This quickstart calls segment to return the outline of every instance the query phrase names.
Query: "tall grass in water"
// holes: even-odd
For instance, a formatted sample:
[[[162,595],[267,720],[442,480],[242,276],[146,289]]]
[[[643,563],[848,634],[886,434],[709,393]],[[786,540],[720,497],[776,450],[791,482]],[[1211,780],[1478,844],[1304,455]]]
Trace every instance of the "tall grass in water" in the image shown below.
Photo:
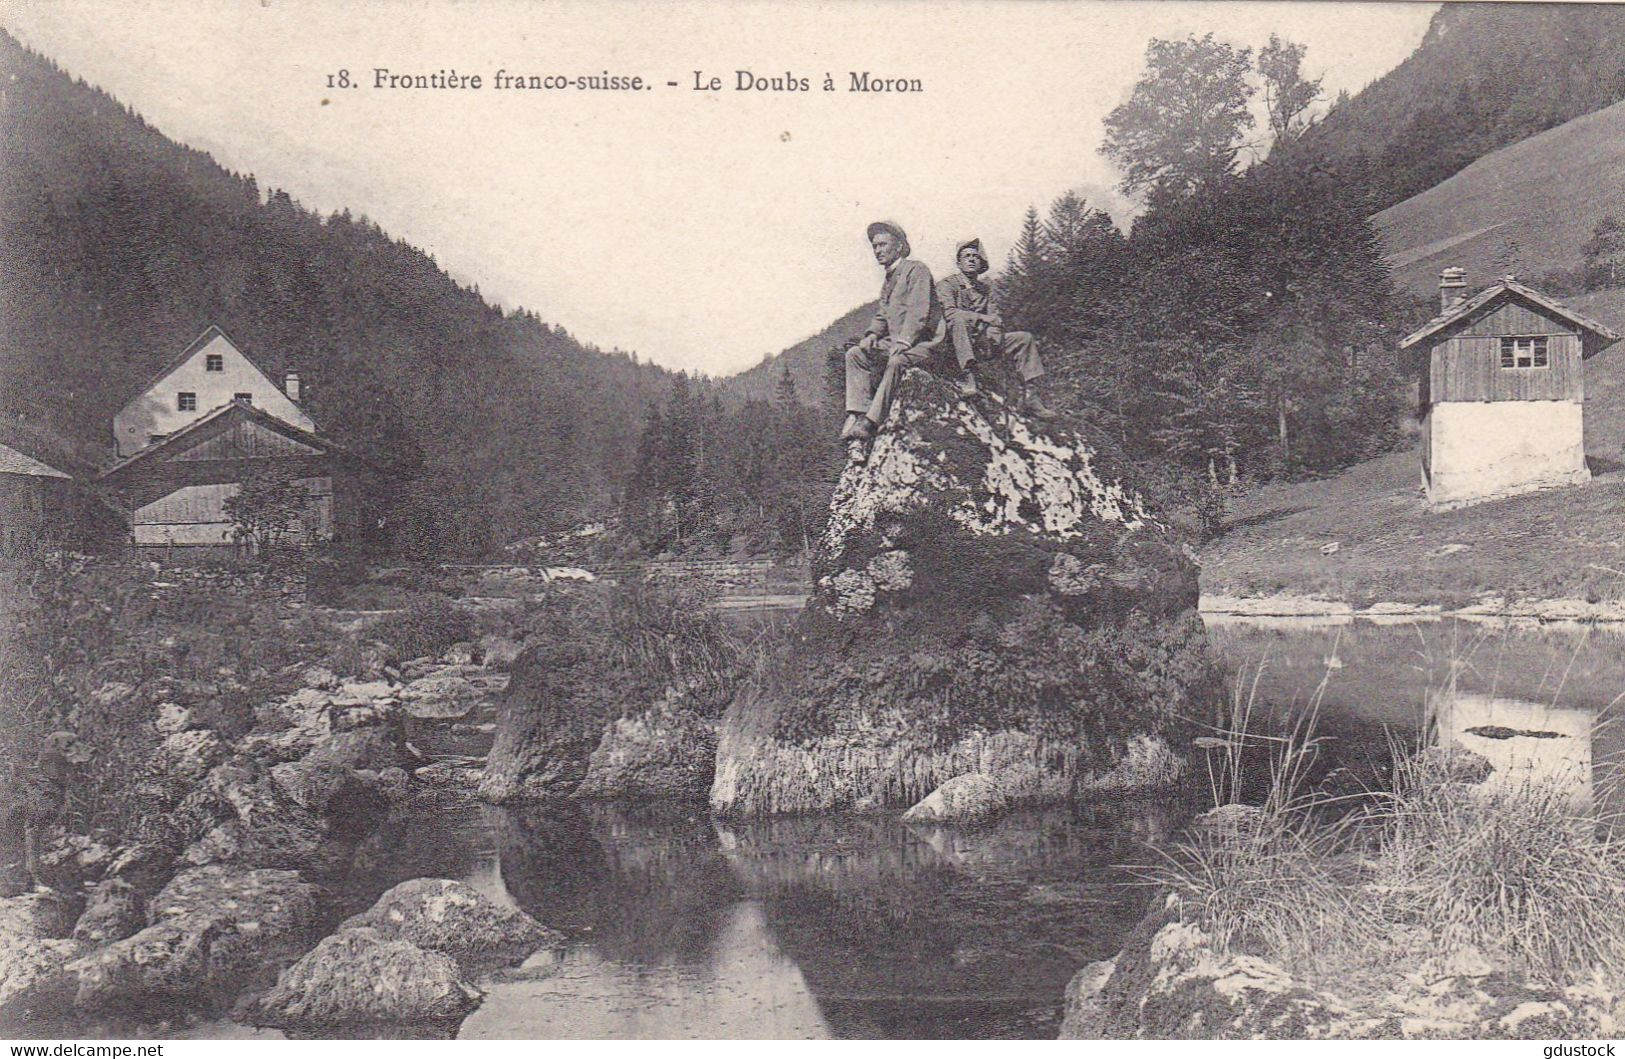
[[[1254,729],[1270,712],[1258,705],[1258,673],[1244,673],[1235,681],[1228,729],[1207,740],[1211,793],[1218,808],[1173,849],[1152,876],[1182,895],[1184,906],[1224,950],[1262,955],[1303,980],[1349,998],[1380,994],[1416,971],[1443,977],[1456,969],[1482,965],[1558,989],[1594,978],[1625,985],[1625,845],[1592,816],[1577,812],[1571,791],[1551,781],[1474,786],[1457,780],[1448,754],[1397,755],[1392,790],[1366,793],[1353,807],[1308,788],[1324,681],[1284,735],[1259,735]],[[1269,781],[1262,793],[1247,780],[1266,767]],[[1236,805],[1245,790],[1255,808]]]

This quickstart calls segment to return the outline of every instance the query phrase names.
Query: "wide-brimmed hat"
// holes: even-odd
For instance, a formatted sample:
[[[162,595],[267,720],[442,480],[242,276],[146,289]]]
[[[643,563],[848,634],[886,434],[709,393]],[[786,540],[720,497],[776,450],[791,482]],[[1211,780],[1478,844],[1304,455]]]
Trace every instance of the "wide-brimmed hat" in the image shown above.
[[[866,232],[867,239],[872,242],[875,236],[881,232],[887,232],[891,234],[901,243],[903,250],[903,256],[908,256],[910,249],[908,237],[902,228],[896,223],[889,221],[877,221],[868,225]]]
[[[990,267],[987,254],[983,248],[979,238],[970,238],[956,245],[954,258],[956,265],[961,254],[967,249],[974,249],[982,259],[982,268],[977,272],[980,274],[987,271]]]

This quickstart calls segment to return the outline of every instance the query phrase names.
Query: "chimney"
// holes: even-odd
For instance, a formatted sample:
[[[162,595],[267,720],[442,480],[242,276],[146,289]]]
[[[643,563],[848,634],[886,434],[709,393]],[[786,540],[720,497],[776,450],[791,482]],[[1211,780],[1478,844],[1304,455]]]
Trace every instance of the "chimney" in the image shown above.
[[[295,371],[288,371],[285,375],[284,390],[289,399],[296,403],[300,403],[301,395],[301,385],[299,373]]]
[[[1441,313],[1447,311],[1457,302],[1465,298],[1466,282],[1466,270],[1459,267],[1451,267],[1443,270],[1440,276],[1439,292]]]

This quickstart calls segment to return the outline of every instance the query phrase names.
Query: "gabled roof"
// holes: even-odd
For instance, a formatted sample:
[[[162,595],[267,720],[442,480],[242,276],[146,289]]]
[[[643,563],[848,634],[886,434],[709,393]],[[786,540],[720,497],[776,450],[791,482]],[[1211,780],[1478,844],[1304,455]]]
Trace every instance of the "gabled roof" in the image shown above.
[[[119,475],[134,465],[165,452],[171,452],[183,447],[182,443],[207,427],[233,414],[237,414],[296,441],[319,448],[324,451],[344,455],[370,468],[370,463],[344,446],[328,438],[303,429],[268,413],[246,402],[234,400],[211,410],[160,441],[114,463],[100,474],[103,479]]]
[[[223,339],[235,349],[249,364],[272,384],[276,384],[275,378],[241,346],[216,325],[210,324],[202,333],[142,385],[125,404],[125,408],[138,400],[152,389],[168,375],[178,368],[217,337]]]
[[[1619,340],[1621,336],[1606,326],[1578,313],[1552,298],[1506,277],[1470,298],[1457,302],[1400,343],[1399,349],[1407,349],[1471,315],[1503,295],[1515,295],[1534,303],[1553,315],[1583,331],[1589,332],[1609,343]]]
[[[70,475],[22,453],[4,444],[0,444],[0,473],[24,475],[39,477],[70,479]]]

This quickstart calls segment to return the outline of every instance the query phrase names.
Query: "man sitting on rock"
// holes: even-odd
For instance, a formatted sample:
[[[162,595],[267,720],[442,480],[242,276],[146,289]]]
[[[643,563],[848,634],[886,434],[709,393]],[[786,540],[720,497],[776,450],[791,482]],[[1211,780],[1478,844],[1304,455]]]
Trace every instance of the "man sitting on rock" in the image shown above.
[[[973,238],[960,243],[956,249],[956,262],[959,272],[940,281],[937,286],[937,296],[943,307],[948,332],[962,374],[959,385],[966,397],[979,394],[974,368],[985,360],[1002,356],[1013,358],[1023,388],[1018,410],[1036,418],[1048,420],[1056,416],[1036,392],[1036,381],[1045,374],[1034,336],[1026,331],[1005,331],[991,285],[980,278],[990,267],[979,239]]]
[[[841,436],[848,441],[848,458],[860,464],[867,458],[866,443],[886,418],[899,378],[907,368],[928,362],[943,337],[942,314],[929,268],[924,263],[910,258],[910,247],[905,232],[895,223],[883,221],[868,225],[867,234],[876,260],[885,270],[878,311],[861,340],[846,351],[846,408],[848,415]]]

